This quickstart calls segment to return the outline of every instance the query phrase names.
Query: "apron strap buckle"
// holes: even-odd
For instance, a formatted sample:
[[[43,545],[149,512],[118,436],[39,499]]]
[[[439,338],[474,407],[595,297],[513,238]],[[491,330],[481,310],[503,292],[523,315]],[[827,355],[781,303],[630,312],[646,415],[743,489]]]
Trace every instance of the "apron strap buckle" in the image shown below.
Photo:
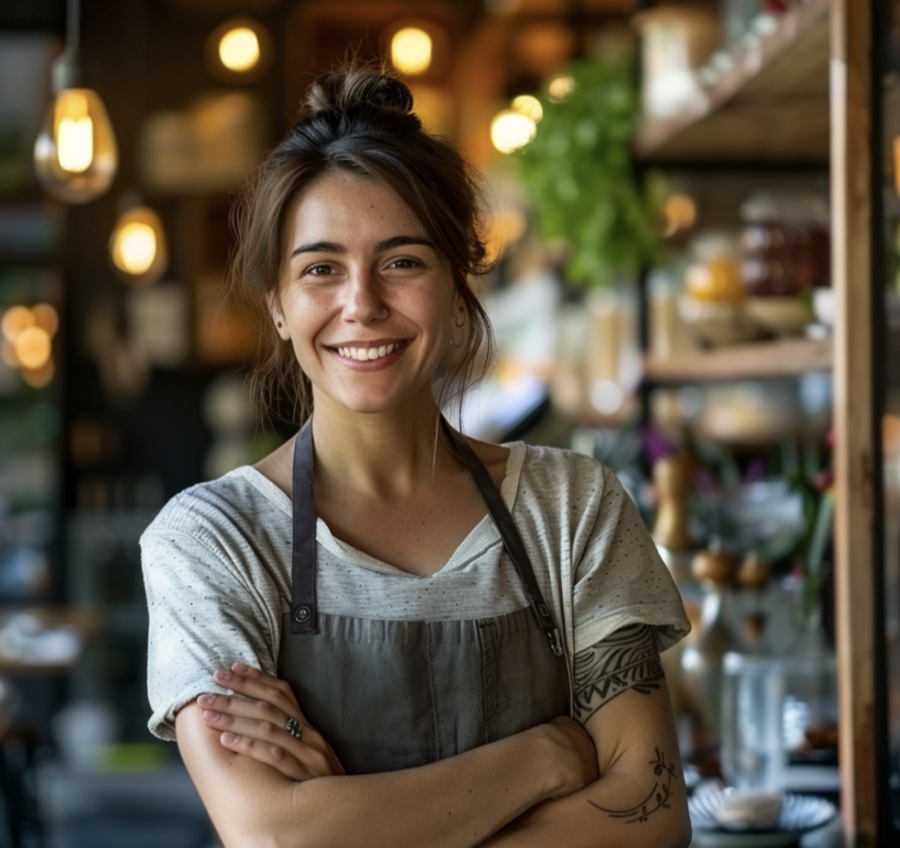
[[[558,628],[550,628],[544,630],[547,636],[550,644],[550,648],[553,654],[558,657],[563,656],[563,649],[560,634]]]

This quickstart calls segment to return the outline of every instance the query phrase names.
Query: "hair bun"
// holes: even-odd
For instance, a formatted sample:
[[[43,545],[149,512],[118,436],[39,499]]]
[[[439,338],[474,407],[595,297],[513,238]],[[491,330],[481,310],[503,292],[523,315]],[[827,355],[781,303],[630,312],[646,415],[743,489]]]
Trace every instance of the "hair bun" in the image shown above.
[[[313,117],[322,112],[336,112],[347,115],[364,113],[373,116],[379,112],[389,112],[394,116],[411,114],[413,106],[413,97],[407,86],[398,79],[374,68],[351,68],[347,70],[325,74],[318,77],[307,92],[304,110],[307,116]]]

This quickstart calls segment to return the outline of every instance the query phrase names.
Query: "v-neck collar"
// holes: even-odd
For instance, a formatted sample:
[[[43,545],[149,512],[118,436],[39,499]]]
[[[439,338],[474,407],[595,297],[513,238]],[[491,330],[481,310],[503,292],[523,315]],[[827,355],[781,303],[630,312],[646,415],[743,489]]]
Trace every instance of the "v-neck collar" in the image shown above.
[[[411,573],[378,559],[335,537],[323,519],[316,517],[316,541],[340,560],[373,571],[391,576],[422,580],[434,579],[464,569],[467,564],[493,546],[502,543],[502,538],[491,516],[487,513],[463,540],[445,564],[433,574],[425,576]],[[505,475],[500,488],[500,494],[509,511],[513,511],[527,449],[526,443],[520,441],[503,444],[509,451]],[[292,499],[254,466],[240,466],[233,473],[244,478],[291,519],[292,516]]]

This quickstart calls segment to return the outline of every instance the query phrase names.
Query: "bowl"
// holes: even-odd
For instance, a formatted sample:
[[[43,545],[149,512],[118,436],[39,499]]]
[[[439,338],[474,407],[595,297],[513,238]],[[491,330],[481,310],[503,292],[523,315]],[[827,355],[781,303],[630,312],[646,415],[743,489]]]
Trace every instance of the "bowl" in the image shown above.
[[[679,311],[683,320],[689,325],[701,341],[713,346],[722,346],[736,344],[753,340],[761,336],[762,332],[759,326],[749,315],[744,305],[718,301],[701,301],[686,295],[679,298]]]
[[[807,325],[815,321],[815,317],[805,299],[794,296],[749,297],[745,306],[748,317],[765,333],[777,336],[793,336],[802,335]]]

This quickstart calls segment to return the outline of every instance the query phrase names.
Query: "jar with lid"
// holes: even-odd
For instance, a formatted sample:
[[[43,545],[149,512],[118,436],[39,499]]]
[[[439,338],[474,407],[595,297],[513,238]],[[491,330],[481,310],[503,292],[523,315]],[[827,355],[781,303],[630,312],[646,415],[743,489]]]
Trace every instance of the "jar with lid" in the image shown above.
[[[814,192],[761,191],[748,198],[741,206],[741,214],[745,224],[742,234],[743,253],[742,274],[748,294],[753,297],[777,297],[794,296],[818,288],[830,286],[830,244],[827,201]]]

